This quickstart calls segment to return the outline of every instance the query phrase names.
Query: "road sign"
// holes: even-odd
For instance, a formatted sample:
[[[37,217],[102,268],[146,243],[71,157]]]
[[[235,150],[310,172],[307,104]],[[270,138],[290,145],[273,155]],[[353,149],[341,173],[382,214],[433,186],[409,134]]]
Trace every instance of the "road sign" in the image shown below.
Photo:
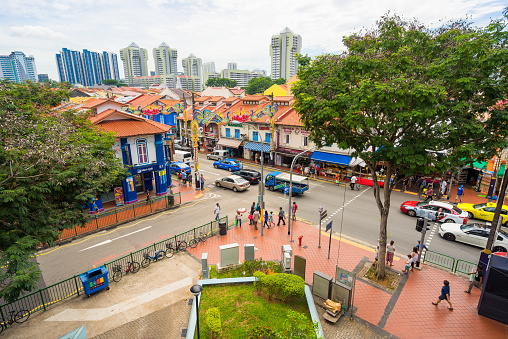
[[[327,210],[323,210],[325,211],[320,212],[320,219],[322,220],[326,218],[327,216]]]
[[[284,189],[284,194],[289,194],[289,186],[286,186]]]
[[[274,189],[279,189],[285,187],[285,185],[284,184],[280,184],[275,186],[274,185]]]

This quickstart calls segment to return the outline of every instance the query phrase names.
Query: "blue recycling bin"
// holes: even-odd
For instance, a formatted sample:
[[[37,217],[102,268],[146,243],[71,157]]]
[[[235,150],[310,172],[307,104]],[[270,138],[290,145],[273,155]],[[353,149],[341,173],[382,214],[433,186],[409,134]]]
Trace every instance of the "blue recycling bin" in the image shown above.
[[[88,297],[92,294],[101,290],[105,288],[105,289],[109,290],[109,286],[108,271],[104,266],[94,269],[82,274],[79,276],[82,282],[84,289],[85,293]]]

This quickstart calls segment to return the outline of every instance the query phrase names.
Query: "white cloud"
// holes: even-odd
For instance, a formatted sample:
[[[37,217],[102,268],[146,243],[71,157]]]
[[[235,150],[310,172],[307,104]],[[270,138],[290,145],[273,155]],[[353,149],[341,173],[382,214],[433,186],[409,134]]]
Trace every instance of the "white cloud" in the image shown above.
[[[371,28],[382,15],[390,11],[409,19],[415,17],[427,25],[439,25],[440,21],[471,17],[475,24],[481,26],[486,24],[489,17],[500,17],[502,8],[501,0],[424,0],[322,0],[317,3],[301,0],[266,0],[246,1],[224,0],[131,0],[114,1],[84,0],[17,0],[8,2],[0,13],[0,55],[20,50],[35,57],[38,72],[49,73],[52,78],[57,79],[55,56],[63,47],[80,50],[87,49],[116,52],[134,42],[149,51],[149,69],[153,70],[152,49],[164,41],[171,47],[178,50],[179,59],[178,68],[182,71],[181,60],[192,53],[206,62],[214,61],[219,72],[229,62],[237,62],[240,69],[270,69],[269,46],[271,36],[277,34],[287,26],[294,32],[302,36],[302,52],[313,56],[323,53],[336,53],[343,50],[342,37],[365,28]],[[119,59],[120,74],[123,78],[123,65]]]
[[[14,37],[31,38],[50,40],[63,39],[65,35],[43,26],[35,26],[25,25],[23,26],[14,26],[9,29],[9,34]]]

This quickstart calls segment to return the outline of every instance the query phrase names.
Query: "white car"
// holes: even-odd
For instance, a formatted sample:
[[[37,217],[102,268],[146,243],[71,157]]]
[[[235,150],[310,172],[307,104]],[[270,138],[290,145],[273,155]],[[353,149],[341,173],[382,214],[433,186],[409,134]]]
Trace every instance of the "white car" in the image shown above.
[[[470,223],[466,225],[459,225],[455,223],[445,223],[440,226],[439,231],[440,236],[447,240],[461,242],[482,248],[486,246],[490,232],[490,227],[480,223]],[[508,232],[500,229],[498,234],[494,241],[493,248],[493,252],[507,252],[508,248]]]
[[[413,217],[427,217],[431,221],[443,222],[448,223],[452,222],[460,224],[466,224],[468,221],[468,213],[448,203],[436,201],[423,202],[413,201],[405,201],[400,207],[401,211]]]

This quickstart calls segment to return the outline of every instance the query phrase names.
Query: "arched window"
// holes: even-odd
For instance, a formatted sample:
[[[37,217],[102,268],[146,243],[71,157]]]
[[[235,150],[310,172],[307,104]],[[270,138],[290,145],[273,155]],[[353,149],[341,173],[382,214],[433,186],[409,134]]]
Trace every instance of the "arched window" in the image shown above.
[[[138,162],[139,164],[143,164],[148,163],[147,140],[146,142],[146,139],[140,139],[136,141],[138,153]]]

